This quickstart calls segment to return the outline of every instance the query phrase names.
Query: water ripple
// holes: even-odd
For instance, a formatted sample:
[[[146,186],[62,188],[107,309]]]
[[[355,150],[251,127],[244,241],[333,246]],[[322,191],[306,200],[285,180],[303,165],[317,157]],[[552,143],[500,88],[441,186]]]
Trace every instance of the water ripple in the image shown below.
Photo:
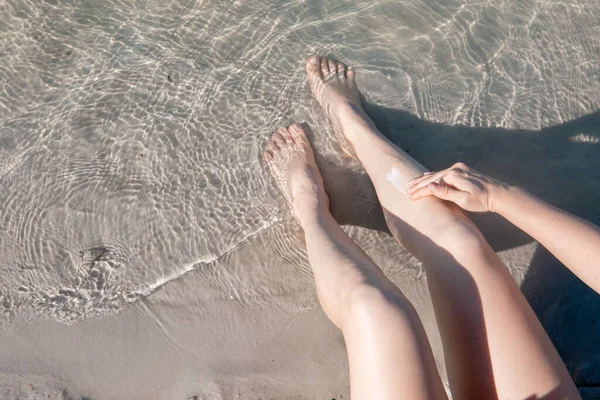
[[[12,321],[43,317],[71,324],[87,317],[116,313],[187,271],[236,255],[242,245],[270,240],[262,259],[282,258],[294,266],[303,263],[301,241],[271,233],[296,224],[261,162],[261,152],[267,137],[278,126],[304,120],[313,130],[320,159],[339,160],[339,148],[326,118],[311,98],[304,81],[304,61],[311,53],[333,54],[359,69],[359,85],[368,99],[388,107],[410,111],[429,121],[485,127],[540,128],[587,114],[600,105],[600,83],[597,56],[600,45],[600,8],[595,0],[574,3],[538,1],[486,2],[461,0],[401,2],[384,0],[335,2],[305,1],[281,2],[196,0],[73,2],[22,0],[0,2],[0,218],[3,228],[0,238],[0,323],[6,327]],[[353,207],[375,203],[369,187]],[[232,297],[243,298],[241,291],[231,288]],[[595,143],[587,137],[573,141]]]

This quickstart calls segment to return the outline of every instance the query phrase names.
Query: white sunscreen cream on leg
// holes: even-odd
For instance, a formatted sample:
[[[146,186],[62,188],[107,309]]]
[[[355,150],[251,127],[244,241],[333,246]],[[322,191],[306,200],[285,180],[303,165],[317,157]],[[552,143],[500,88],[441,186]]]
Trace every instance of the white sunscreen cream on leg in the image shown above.
[[[388,181],[390,181],[395,188],[399,191],[404,194],[406,194],[406,190],[408,189],[408,186],[405,179],[403,179],[401,175],[399,170],[396,168],[392,168],[392,170],[388,173],[386,177]]]

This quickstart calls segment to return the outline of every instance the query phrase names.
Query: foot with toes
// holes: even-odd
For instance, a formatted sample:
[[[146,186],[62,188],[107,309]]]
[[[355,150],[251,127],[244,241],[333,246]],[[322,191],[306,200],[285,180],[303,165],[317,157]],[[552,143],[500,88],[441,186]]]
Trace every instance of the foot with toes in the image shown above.
[[[313,151],[301,125],[294,124],[286,128],[280,128],[272,136],[264,153],[264,158],[272,174],[290,205],[294,213],[301,223],[304,217],[329,208],[329,201],[324,189],[322,177],[315,162]],[[355,155],[352,147],[345,137],[341,128],[341,120],[347,112],[355,112],[361,110],[359,94],[355,84],[355,72],[342,63],[322,57],[313,56],[307,61],[306,72],[312,93],[327,113],[333,124],[343,149],[350,155]]]
[[[354,157],[354,151],[351,145],[345,136],[342,129],[342,119],[347,112],[353,113],[361,109],[359,93],[355,83],[356,72],[341,62],[323,57],[313,56],[309,58],[306,67],[306,72],[312,94],[327,113],[332,123],[335,132],[345,153]]]
[[[290,205],[295,215],[302,224],[304,218],[319,211],[328,210],[329,202],[324,189],[322,177],[316,164],[311,146],[301,125],[294,124],[286,128],[280,128],[272,136],[264,153],[264,158],[272,174]]]

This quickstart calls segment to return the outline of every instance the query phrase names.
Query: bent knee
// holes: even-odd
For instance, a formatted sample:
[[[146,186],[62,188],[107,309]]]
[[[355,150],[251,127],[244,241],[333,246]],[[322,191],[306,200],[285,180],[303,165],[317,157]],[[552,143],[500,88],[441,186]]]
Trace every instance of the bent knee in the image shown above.
[[[402,315],[409,319],[413,319],[417,315],[413,306],[396,287],[384,288],[367,283],[363,283],[358,285],[347,293],[344,300],[344,311],[345,321],[350,319],[354,322],[359,322],[376,323],[379,321],[383,323],[392,315]]]
[[[471,221],[465,220],[459,220],[440,229],[436,235],[432,239],[437,246],[446,251],[451,255],[455,257],[461,257],[467,255],[480,255],[484,253],[489,249],[489,245],[480,231]]]

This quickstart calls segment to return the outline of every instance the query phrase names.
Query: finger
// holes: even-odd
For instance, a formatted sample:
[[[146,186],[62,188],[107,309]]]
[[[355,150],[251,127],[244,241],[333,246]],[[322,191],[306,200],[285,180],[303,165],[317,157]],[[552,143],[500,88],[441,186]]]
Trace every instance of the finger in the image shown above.
[[[436,177],[438,178],[442,176],[446,171],[447,170],[442,170],[444,171],[440,171],[436,172],[416,178],[411,181],[408,182],[409,187],[417,186],[424,182],[429,182],[432,178]]]
[[[432,182],[427,185],[420,188],[409,194],[409,198],[412,200],[417,200],[424,197],[432,196],[452,201],[452,199],[444,197],[447,195],[457,199],[461,197],[461,201],[466,199],[466,196],[471,194],[468,192],[464,192],[461,188],[455,187],[456,179],[452,177],[454,176],[446,174],[439,182]],[[453,196],[454,192],[460,192],[465,194],[465,196],[459,195],[461,196]],[[437,188],[439,190],[434,193]]]
[[[438,172],[435,171],[426,171],[421,175],[411,179],[408,182],[409,185],[420,181],[430,175]]]
[[[427,171],[423,173],[422,176],[414,178],[409,181],[409,183],[413,181],[416,181],[422,179],[435,173],[437,173],[437,171]]]
[[[470,169],[471,168],[464,163],[462,162],[457,162],[451,167],[454,169],[459,169],[463,171],[469,171]]]
[[[451,170],[451,168],[447,168],[439,171],[429,171],[425,173],[420,177],[414,178],[413,180],[409,181],[409,185],[411,185],[411,186],[423,181],[432,179],[435,175],[437,177],[436,179],[447,173]]]
[[[475,188],[475,187],[465,175],[461,173],[453,173],[451,172],[445,175],[444,175],[440,183],[445,183],[456,188],[461,191],[469,193],[473,193]]]
[[[430,191],[434,196],[439,198],[443,200],[449,201],[454,203],[461,207],[463,207],[466,203],[467,198],[469,194],[444,183],[432,183],[428,185]]]
[[[428,185],[430,183],[436,181],[445,175],[448,171],[449,170],[445,170],[422,177],[420,180],[414,182],[413,184],[409,183],[409,186],[407,190],[407,193],[411,193],[423,187]]]
[[[462,172],[470,170],[470,168],[463,163],[459,162],[460,163],[455,163],[455,164],[448,168],[438,172],[432,171],[428,171],[424,172],[421,176],[414,178],[408,181],[408,184],[411,185],[423,180],[424,179],[432,174],[437,173],[444,171],[447,172],[452,170],[456,170],[460,172]]]
[[[433,194],[427,185],[424,187],[420,188],[413,192],[409,194],[408,195],[409,199],[413,200],[417,200],[423,198],[423,197],[432,196]]]

